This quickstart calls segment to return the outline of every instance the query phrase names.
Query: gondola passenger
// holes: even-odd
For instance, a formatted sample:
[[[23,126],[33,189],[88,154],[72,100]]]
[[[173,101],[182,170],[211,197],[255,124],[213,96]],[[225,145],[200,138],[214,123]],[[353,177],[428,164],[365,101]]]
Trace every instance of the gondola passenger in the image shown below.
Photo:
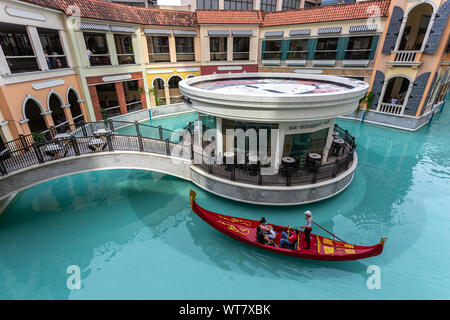
[[[281,234],[280,243],[280,247],[285,248],[291,249],[295,249],[295,246],[297,242],[298,237],[298,233],[296,230],[292,230],[289,234],[287,232],[283,231]]]

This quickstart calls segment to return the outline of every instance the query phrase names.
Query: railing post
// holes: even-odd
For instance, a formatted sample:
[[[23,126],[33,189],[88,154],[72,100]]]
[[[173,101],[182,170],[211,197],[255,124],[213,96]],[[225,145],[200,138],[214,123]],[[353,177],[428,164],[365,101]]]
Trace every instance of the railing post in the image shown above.
[[[236,177],[235,176],[235,171],[236,167],[233,165],[232,164],[230,172],[231,174],[231,180],[234,181],[235,181]]]
[[[77,140],[73,135],[70,139],[72,147],[73,147],[75,155],[78,156],[80,155],[80,152]]]
[[[261,170],[261,166],[258,166],[258,185],[262,185],[262,179]]]
[[[169,139],[167,139],[165,140],[166,148],[166,152],[168,156],[172,155],[170,153],[170,148]]]
[[[112,134],[114,131],[114,129],[113,120],[111,119],[108,120],[109,126],[109,128]]]
[[[317,179],[320,166],[318,165],[319,166],[314,166],[314,177],[313,175],[312,183],[316,183]]]
[[[288,167],[287,168],[287,173],[286,186],[291,186],[291,181],[292,169],[294,169],[290,166]]]
[[[81,127],[82,132],[84,137],[88,136],[87,135],[86,125],[84,122]]]
[[[333,171],[332,178],[335,178],[337,175],[338,165],[339,161],[337,158],[334,163],[334,167]]]
[[[33,148],[39,163],[44,163],[45,161],[43,157],[42,153],[40,149],[35,142],[33,145]]]
[[[163,140],[163,136],[162,127],[161,125],[158,126],[160,139],[162,141]]]
[[[0,159],[0,171],[1,175],[7,175],[8,173],[5,165],[4,164],[3,159]]]
[[[141,135],[138,121],[135,121],[136,132],[137,134],[138,142],[140,151],[143,152],[144,150],[142,138],[142,135]]]
[[[112,141],[112,134],[106,134],[106,137],[108,148],[109,151],[112,152],[114,151]]]
[[[27,151],[29,150],[29,147],[27,142],[23,134],[19,134],[19,138],[21,142],[23,148]]]

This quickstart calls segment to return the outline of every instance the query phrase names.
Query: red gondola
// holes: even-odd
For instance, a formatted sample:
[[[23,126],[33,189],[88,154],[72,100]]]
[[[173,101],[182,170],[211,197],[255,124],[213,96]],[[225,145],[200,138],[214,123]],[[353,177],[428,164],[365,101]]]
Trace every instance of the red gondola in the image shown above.
[[[194,212],[206,222],[219,231],[235,239],[250,245],[277,253],[303,258],[316,260],[341,261],[356,260],[376,256],[382,253],[386,238],[382,237],[380,242],[373,246],[361,246],[350,244],[321,236],[311,233],[310,250],[302,249],[306,243],[303,231],[300,231],[299,241],[296,246],[296,249],[288,249],[260,243],[256,238],[256,230],[260,221],[229,216],[216,213],[207,210],[199,206],[196,202],[196,194],[192,189],[190,192],[190,203]],[[288,228],[276,225],[271,225],[276,233],[275,243],[279,245],[280,235],[282,231],[287,231]]]

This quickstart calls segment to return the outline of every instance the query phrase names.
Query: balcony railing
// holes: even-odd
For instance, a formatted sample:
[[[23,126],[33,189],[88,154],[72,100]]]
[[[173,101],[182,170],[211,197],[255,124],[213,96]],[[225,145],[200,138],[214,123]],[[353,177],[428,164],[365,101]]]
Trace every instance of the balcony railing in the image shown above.
[[[263,59],[266,60],[280,60],[281,58],[281,51],[265,51],[263,55]]]
[[[170,53],[150,53],[149,55],[149,59],[150,63],[163,62],[170,62]]]
[[[227,52],[210,52],[210,61],[227,61]]]
[[[195,53],[177,53],[176,55],[177,61],[195,61]]]
[[[308,51],[288,51],[287,58],[289,60],[306,60]]]
[[[335,60],[336,58],[337,50],[316,50],[314,59],[317,60]]]
[[[395,51],[395,57],[394,61],[397,62],[407,63],[414,62],[416,58],[416,55],[422,51],[418,50],[406,50],[404,51]]]
[[[378,111],[385,113],[400,115],[402,114],[403,105],[394,104],[388,103],[381,103],[380,107]]]
[[[345,59],[348,60],[365,60],[369,59],[371,49],[359,49],[357,50],[345,50]]]
[[[249,60],[249,52],[233,52],[233,60]]]

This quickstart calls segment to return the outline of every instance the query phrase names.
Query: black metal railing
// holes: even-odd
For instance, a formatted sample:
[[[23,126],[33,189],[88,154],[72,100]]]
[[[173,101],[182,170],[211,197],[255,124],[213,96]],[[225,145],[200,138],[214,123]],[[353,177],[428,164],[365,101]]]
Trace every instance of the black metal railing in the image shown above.
[[[57,133],[51,133],[50,137],[33,135],[19,136],[19,138],[5,143],[3,148],[0,152],[0,175],[6,175],[12,172],[32,166],[63,158],[72,157],[99,152],[126,151],[135,151],[153,153],[191,159],[191,147],[180,144],[182,132],[175,131],[139,123],[111,120],[86,123],[77,128],[64,138],[55,138]]]
[[[348,133],[348,131],[335,124],[333,134],[334,138],[341,138],[345,143],[342,150],[337,150],[331,161],[324,163],[313,163],[306,161],[303,167],[282,166],[272,175],[263,174],[263,167],[268,167],[271,165],[250,164],[246,158],[244,164],[226,164],[224,160],[219,163],[214,159],[209,158],[207,159],[200,154],[194,154],[197,160],[196,166],[212,175],[233,181],[250,184],[269,186],[288,186],[308,184],[314,183],[331,179],[348,170],[354,159],[354,151],[356,147],[355,138]],[[330,150],[333,150],[333,146]]]
[[[263,168],[271,165],[243,163],[245,164],[223,164],[222,160],[219,163],[210,157],[207,159],[199,153],[194,152],[194,145],[183,143],[183,131],[174,131],[137,122],[129,122],[113,120],[86,123],[75,129],[68,137],[58,138],[52,133],[53,139],[44,139],[36,141],[33,135],[21,136],[17,139],[4,143],[4,149],[0,151],[0,173],[3,175],[32,166],[64,158],[80,156],[99,152],[132,151],[152,153],[193,160],[197,167],[213,175],[234,181],[259,185],[283,185],[288,186],[314,183],[333,178],[347,170],[353,161],[356,146],[354,138],[347,131],[335,124],[333,135],[345,141],[343,152],[337,154],[331,162],[316,164],[310,163],[301,168],[289,167],[280,167],[275,174],[268,175],[262,174]],[[189,123],[185,128],[191,135],[193,130],[193,123]],[[199,164],[195,159],[200,159]]]

